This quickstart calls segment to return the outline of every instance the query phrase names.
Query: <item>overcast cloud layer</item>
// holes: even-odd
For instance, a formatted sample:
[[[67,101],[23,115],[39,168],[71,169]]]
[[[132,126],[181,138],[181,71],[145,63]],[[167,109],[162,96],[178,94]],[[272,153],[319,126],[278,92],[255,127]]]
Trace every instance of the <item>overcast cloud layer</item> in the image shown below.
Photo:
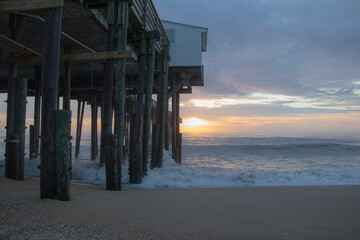
[[[283,0],[235,0],[223,1],[201,0],[153,0],[161,18],[167,20],[205,27],[209,28],[207,52],[203,54],[203,62],[205,66],[205,87],[194,89],[195,94],[183,97],[185,107],[183,111],[186,115],[186,107],[211,107],[214,112],[216,108],[230,108],[234,115],[284,115],[288,114],[341,113],[359,112],[360,105],[360,1],[356,0],[303,0],[299,1]],[[190,98],[195,98],[203,102],[197,102]],[[237,108],[238,114],[233,112]]]

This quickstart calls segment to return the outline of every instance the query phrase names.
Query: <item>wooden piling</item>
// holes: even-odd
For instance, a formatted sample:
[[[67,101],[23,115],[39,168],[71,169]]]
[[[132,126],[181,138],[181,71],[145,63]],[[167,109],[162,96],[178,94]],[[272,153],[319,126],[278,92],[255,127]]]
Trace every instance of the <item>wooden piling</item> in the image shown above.
[[[165,110],[166,114],[165,115],[165,132],[164,147],[166,151],[169,151],[169,102],[167,97],[166,100],[166,105]]]
[[[161,76],[161,103],[160,108],[159,110],[161,114],[160,122],[160,131],[158,156],[159,166],[162,167],[162,163],[163,151],[165,143],[166,118],[167,114],[168,114],[167,109],[167,104],[168,100],[167,96],[168,92],[168,71],[169,49],[169,45],[165,45],[163,51],[163,60]]]
[[[177,108],[177,102],[176,93],[175,91],[172,95],[172,124],[171,122],[172,128],[172,158],[177,162],[176,158],[177,154],[176,155],[176,150],[177,142],[176,144],[177,134],[177,114],[176,116]],[[172,89],[175,89],[176,87],[176,75],[172,76]]]
[[[71,63],[68,61],[66,61],[65,64],[64,82],[63,85],[63,110],[70,110],[71,94]],[[72,167],[72,157],[71,153],[72,151],[71,148],[68,154],[68,161],[69,161],[68,165]],[[71,47],[69,46],[64,46],[64,54],[70,54],[71,52]],[[70,142],[71,140],[71,120],[70,118],[70,123],[68,127],[69,135],[68,133],[69,139]],[[71,167],[69,167],[69,176],[71,179],[72,174]],[[79,141],[79,145],[76,145],[76,147],[80,147],[80,139]],[[81,135],[81,129],[80,131],[80,137]],[[78,137],[78,136],[79,135],[75,136]]]
[[[6,141],[6,143],[8,146],[8,153],[7,157],[12,160],[8,162],[7,162],[5,168],[6,166],[6,177],[15,180],[19,180],[20,176],[19,167],[19,151],[18,153],[19,145],[19,137],[16,135],[9,135]]]
[[[118,177],[117,168],[118,168],[117,159],[117,135],[112,135],[112,119],[113,107],[112,103],[114,75],[114,59],[108,59],[106,63],[106,73],[104,85],[102,107],[102,114],[101,141],[100,164],[101,166],[104,162],[106,165],[106,190],[118,190],[118,185],[117,181]],[[119,10],[118,5],[120,3],[113,1],[108,1],[108,10],[107,14],[108,30],[108,36],[107,47],[108,51],[113,51],[116,35],[116,27],[118,23]]]
[[[35,153],[36,149],[35,151],[36,146],[35,131],[35,127],[34,125],[30,125],[29,130],[29,158],[31,159],[35,158]]]
[[[34,138],[35,144],[35,149],[34,156],[35,158],[39,156],[40,144],[40,122],[41,102],[41,92],[42,70],[40,66],[36,66],[35,69],[35,91],[34,95],[35,99],[34,104],[34,122],[35,134]]]
[[[97,136],[98,132],[97,127],[98,109],[97,104],[97,100],[96,96],[94,96],[92,97],[91,108],[91,160],[95,161],[98,155],[98,140]]]
[[[27,86],[27,79],[25,78],[17,78],[16,81],[16,97],[15,101],[16,107],[14,127],[14,134],[18,136],[19,140],[19,145],[17,151],[19,155],[19,166],[18,164],[19,171],[19,175],[17,180],[24,180],[24,168],[25,146],[25,131],[26,109]]]
[[[54,199],[56,191],[55,186],[55,111],[57,107],[58,84],[59,68],[60,43],[62,8],[45,9],[45,27],[44,36],[43,69],[42,100],[41,129],[41,163],[40,186],[40,198],[49,198]]]
[[[131,111],[127,110],[129,109],[130,102],[129,104],[129,99],[126,99],[126,103],[125,112],[126,116],[125,117],[126,124],[125,125],[125,134],[124,132],[125,138],[124,155],[124,159],[130,159],[130,140],[131,116]]]
[[[63,109],[66,110],[70,110],[71,91],[71,63],[67,61],[66,63],[65,61],[65,72],[64,76],[63,95]],[[71,49],[70,46],[65,46],[64,49],[64,54],[69,54],[71,53]],[[71,129],[68,130],[71,131]]]
[[[178,93],[176,93],[176,162],[179,164],[181,164],[182,160],[181,161],[182,143],[182,136],[180,132],[180,94]]]
[[[56,198],[63,201],[70,201],[70,158],[69,152],[70,150],[70,132],[71,110],[57,110],[55,118],[56,125],[55,146],[55,178],[56,194]]]
[[[106,190],[118,190],[117,177],[117,171],[116,173],[117,167],[116,163],[117,161],[117,136],[115,135],[110,135],[108,139],[107,139],[105,156],[106,162],[105,161],[106,169]]]
[[[114,59],[107,59],[106,64],[105,78],[104,82],[103,95],[101,117],[101,135],[100,158],[100,166],[107,162],[105,158],[106,158],[106,143],[112,134],[112,118],[113,110],[112,101],[113,91],[114,69]],[[115,17],[118,12],[115,6],[115,1],[108,1],[107,24],[108,22],[107,45],[107,51],[114,51],[115,33],[115,29],[114,25],[116,21]]]
[[[159,160],[159,147],[160,129],[160,124],[157,123],[152,125],[152,144],[151,159],[151,163],[150,167],[151,169],[161,167]]]
[[[7,107],[6,138],[9,142],[9,136],[14,134],[14,127],[16,107],[15,101],[16,95],[16,88],[17,68],[17,64],[9,64],[9,76],[7,90]],[[11,38],[15,41],[19,41],[22,30],[23,21],[23,17],[12,13],[9,13],[9,23],[11,30]],[[10,156],[14,156],[14,153],[10,153],[10,148],[13,149],[10,145],[6,144],[5,157],[5,166],[14,166],[9,162],[13,160],[11,160]],[[8,177],[13,174],[9,173],[14,171],[12,168],[6,167],[5,170],[5,176]],[[14,56],[11,52],[10,56]]]
[[[70,179],[72,179],[72,148],[73,150],[72,145],[72,141],[71,143],[72,136],[68,135],[70,136],[69,143],[70,147],[69,145],[69,171]]]
[[[76,139],[75,154],[75,158],[79,158],[78,157],[80,151],[80,147],[82,130],[83,119],[84,115],[85,101],[78,100],[77,118],[77,122]]]
[[[135,169],[134,162],[134,158],[133,154],[134,150],[133,149],[134,145],[132,144],[131,144],[134,140],[133,141],[134,134],[133,136],[135,117],[135,112],[132,112],[129,114],[130,118],[130,133],[129,144],[130,142],[129,151],[129,167],[128,172],[129,170],[129,181],[130,183],[134,183],[135,181],[134,179],[135,173],[134,167]]]
[[[146,68],[146,42],[145,33],[143,33],[141,44],[140,68],[139,70],[137,90],[136,108],[135,117],[133,124],[134,125],[133,130],[131,134],[133,135],[131,143],[132,154],[130,156],[130,163],[131,161],[134,167],[131,169],[135,172],[131,174],[133,177],[133,183],[142,183],[142,174],[143,170],[142,163],[143,165],[142,155],[143,157],[142,148],[142,123],[143,111],[144,101],[143,103],[144,95],[144,91]],[[142,152],[136,152],[140,150]]]
[[[125,83],[126,63],[126,59],[118,59],[116,61],[114,93],[114,134],[118,136],[117,143],[117,178],[118,190],[122,190],[122,180],[121,182],[122,174],[123,148],[124,137],[125,121],[125,109],[126,87]],[[118,4],[118,8],[121,13],[119,17],[119,23],[116,27],[117,37],[116,48],[118,51],[122,51],[126,50],[127,42],[128,15],[128,1],[120,1]],[[120,19],[121,15],[124,18]]]
[[[177,158],[177,163],[180,164],[182,163],[182,133],[178,133],[177,138],[177,145],[176,150],[177,148],[177,153],[176,160]]]
[[[160,152],[160,134],[161,112],[161,103],[162,97],[161,99],[162,87],[162,78],[161,71],[162,61],[161,57],[159,61],[160,63],[160,71],[157,75],[157,97],[155,115],[153,118],[152,133],[152,144],[151,161],[150,168],[154,168],[161,167],[162,163],[159,156]]]
[[[146,95],[145,97],[144,116],[143,139],[143,175],[147,174],[148,157],[149,145],[150,135],[151,121],[152,115],[151,117],[152,107],[152,97],[154,77],[154,72],[156,52],[155,51],[157,36],[158,32],[150,32],[150,34],[147,46],[147,50],[148,54],[147,63],[146,80],[145,91]]]

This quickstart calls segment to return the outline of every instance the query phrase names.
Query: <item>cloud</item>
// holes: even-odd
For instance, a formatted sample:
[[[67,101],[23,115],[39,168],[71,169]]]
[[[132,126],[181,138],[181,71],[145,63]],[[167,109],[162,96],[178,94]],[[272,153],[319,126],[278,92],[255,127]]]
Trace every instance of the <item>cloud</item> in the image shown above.
[[[211,124],[190,128],[186,127],[182,127],[182,131],[186,133],[200,133],[209,135],[222,133],[223,134],[232,134],[237,136],[241,135],[250,136],[262,136],[266,135],[275,136],[318,136],[322,135],[329,136],[342,136],[346,135],[357,136],[356,134],[360,129],[359,120],[360,114],[348,113],[346,114],[303,114],[287,116],[277,116],[273,117],[265,116],[261,117],[235,116],[219,116],[215,119],[212,120]]]
[[[234,94],[234,88],[241,92],[241,87],[237,82],[246,83],[260,92],[262,86],[267,87],[271,86],[275,93],[293,94],[297,92],[304,94],[312,88],[310,82],[320,83],[340,78],[344,81],[351,81],[354,75],[360,73],[358,68],[360,61],[360,32],[356,30],[360,28],[360,18],[358,14],[360,7],[359,1],[331,1],[326,0],[318,1],[286,1],[280,0],[268,1],[252,0],[219,2],[195,1],[156,0],[155,3],[161,16],[167,19],[197,25],[201,25],[209,28],[208,52],[204,54],[204,61],[206,65],[206,76],[205,83],[207,87],[207,91],[227,93],[231,90]],[[212,87],[221,85],[218,83],[225,83],[221,89]]]
[[[203,26],[208,28],[208,51],[202,55],[205,68],[205,88],[193,89],[194,94],[181,97],[185,106],[182,110],[182,114],[194,113],[193,108],[198,112],[205,107],[208,115],[215,116],[219,112],[246,116],[250,114],[258,116],[277,114],[281,116],[291,113],[302,114],[359,112],[360,100],[359,96],[360,56],[360,0],[305,0],[299,1],[277,0],[231,0],[224,2],[219,1],[171,0],[154,0],[160,16],[168,20]],[[280,96],[287,98],[275,99]]]
[[[184,107],[211,108],[219,108],[232,106],[251,105],[280,105],[292,108],[322,109],[337,110],[341,111],[352,110],[360,110],[360,105],[357,98],[355,101],[350,101],[347,99],[340,100],[335,97],[330,97],[326,98],[322,97],[311,97],[295,96],[275,94],[267,93],[255,92],[241,98],[226,98],[204,99],[191,99],[181,105]],[[323,89],[326,94],[330,93],[332,95],[344,94],[344,92],[348,94],[352,93],[354,95],[360,94],[360,90],[356,89],[346,89],[348,90],[340,89]]]

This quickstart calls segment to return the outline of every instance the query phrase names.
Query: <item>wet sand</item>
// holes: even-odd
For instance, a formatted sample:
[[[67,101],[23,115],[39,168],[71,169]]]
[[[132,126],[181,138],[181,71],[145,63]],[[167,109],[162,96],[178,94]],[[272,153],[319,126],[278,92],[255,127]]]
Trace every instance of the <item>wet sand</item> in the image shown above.
[[[40,200],[40,185],[38,180],[26,178],[24,182],[14,181],[0,175],[0,239],[265,239],[309,239],[339,240],[341,239],[360,240],[360,186],[321,186],[299,187],[262,187],[162,189],[153,190],[141,189],[125,189],[121,192],[105,191],[103,186],[71,184],[71,201],[63,202],[56,200]]]

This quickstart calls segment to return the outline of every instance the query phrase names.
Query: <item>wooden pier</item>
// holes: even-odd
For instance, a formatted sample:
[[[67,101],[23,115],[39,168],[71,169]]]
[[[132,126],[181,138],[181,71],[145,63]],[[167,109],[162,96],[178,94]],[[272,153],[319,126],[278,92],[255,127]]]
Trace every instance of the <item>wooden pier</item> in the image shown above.
[[[7,93],[6,160],[6,177],[22,181],[24,177],[24,157],[26,102],[26,96],[34,96],[34,125],[30,126],[30,158],[40,156],[40,186],[41,198],[69,199],[69,180],[71,173],[71,117],[70,100],[76,100],[78,104],[75,144],[75,158],[79,153],[85,105],[91,105],[91,160],[96,160],[99,154],[99,164],[106,167],[106,190],[121,190],[121,175],[123,162],[129,160],[130,183],[141,183],[148,170],[148,164],[152,168],[161,167],[164,148],[168,150],[170,141],[172,146],[172,156],[177,163],[181,164],[180,101],[180,94],[191,93],[192,86],[203,86],[203,69],[192,66],[173,67],[169,65],[171,42],[168,38],[161,21],[151,0],[74,0],[70,1],[56,0],[0,0],[0,93]],[[101,118],[101,133],[99,138],[97,126],[100,107]],[[169,99],[172,99],[171,112],[169,112]],[[60,96],[64,102],[59,103]]]

